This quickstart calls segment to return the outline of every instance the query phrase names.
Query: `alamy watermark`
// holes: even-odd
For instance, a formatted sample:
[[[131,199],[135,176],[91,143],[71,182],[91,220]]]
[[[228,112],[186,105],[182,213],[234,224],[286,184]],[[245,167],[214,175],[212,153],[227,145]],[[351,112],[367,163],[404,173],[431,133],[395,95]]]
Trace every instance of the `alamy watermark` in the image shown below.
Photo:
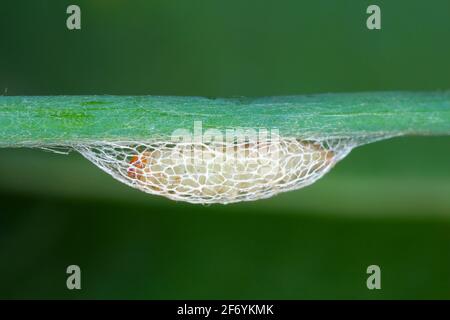
[[[257,162],[261,159],[265,159],[276,162],[280,159],[282,151],[282,142],[280,137],[279,130],[275,128],[271,129],[261,128],[255,129],[251,128],[231,129],[226,129],[222,130],[209,128],[203,132],[203,121],[194,121],[193,126],[193,131],[183,128],[177,129],[173,131],[170,137],[171,147],[172,152],[171,159],[183,159],[195,165],[210,161],[214,158],[215,162],[245,161],[248,163]]]

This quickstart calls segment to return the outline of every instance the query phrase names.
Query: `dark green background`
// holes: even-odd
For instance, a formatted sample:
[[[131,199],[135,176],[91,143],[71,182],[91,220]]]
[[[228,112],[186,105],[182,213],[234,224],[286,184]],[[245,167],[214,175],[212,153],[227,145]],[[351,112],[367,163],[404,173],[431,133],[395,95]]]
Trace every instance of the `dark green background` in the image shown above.
[[[198,206],[179,203],[141,193],[117,182],[74,153],[66,157],[37,150],[0,149],[0,298],[288,298],[450,298],[450,139],[446,137],[407,137],[373,144],[356,149],[326,177],[310,187],[261,201],[231,205]],[[450,4],[449,0],[417,1],[298,1],[200,0],[122,1],[23,1],[2,1],[0,9],[0,91],[12,95],[111,94],[196,95],[205,96],[261,96],[312,93],[390,90],[427,90],[450,89]],[[82,9],[82,31],[68,31],[65,26],[66,6],[77,3]],[[70,291],[65,288],[66,267],[71,264],[81,265],[82,273],[82,291]],[[368,31],[365,25],[367,5],[379,4],[382,10],[382,31]],[[366,287],[366,267],[373,263],[382,268],[382,291],[369,291]]]

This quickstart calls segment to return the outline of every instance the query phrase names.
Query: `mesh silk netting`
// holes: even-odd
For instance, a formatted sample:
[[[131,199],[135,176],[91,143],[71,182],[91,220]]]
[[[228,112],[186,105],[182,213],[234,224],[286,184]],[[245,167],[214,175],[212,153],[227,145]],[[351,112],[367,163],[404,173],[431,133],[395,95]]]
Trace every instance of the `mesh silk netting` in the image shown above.
[[[356,145],[350,140],[315,141],[293,138],[279,137],[261,141],[252,139],[244,141],[197,143],[155,141],[146,143],[126,142],[103,142],[78,145],[73,147],[100,168],[118,180],[132,187],[151,194],[160,195],[174,200],[205,204],[216,203],[229,203],[267,198],[281,192],[297,189],[310,185],[326,173]]]

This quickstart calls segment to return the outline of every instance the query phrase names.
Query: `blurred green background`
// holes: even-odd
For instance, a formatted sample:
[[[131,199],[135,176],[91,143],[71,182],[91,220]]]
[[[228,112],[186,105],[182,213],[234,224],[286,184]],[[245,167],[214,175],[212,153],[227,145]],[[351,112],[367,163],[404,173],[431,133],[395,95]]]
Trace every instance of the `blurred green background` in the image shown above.
[[[38,150],[0,149],[0,298],[74,298],[210,299],[391,298],[450,298],[450,137],[404,137],[364,146],[355,150],[329,174],[311,187],[255,202],[227,205],[202,206],[179,203],[141,193],[117,182],[77,154],[59,155]],[[109,94],[193,95],[200,96],[254,96],[388,90],[450,90],[450,2],[446,0],[349,1],[305,1],[195,0],[127,1],[123,0],[27,1],[2,1],[0,13],[0,92],[10,95]],[[367,5],[375,3],[382,9],[382,31],[369,31],[365,26]],[[70,31],[65,27],[66,9],[69,4],[79,4],[82,12],[82,30]],[[372,292],[366,288],[366,267],[372,264],[380,265],[382,272],[382,290]],[[66,290],[66,266],[78,264],[82,271],[82,291]]]

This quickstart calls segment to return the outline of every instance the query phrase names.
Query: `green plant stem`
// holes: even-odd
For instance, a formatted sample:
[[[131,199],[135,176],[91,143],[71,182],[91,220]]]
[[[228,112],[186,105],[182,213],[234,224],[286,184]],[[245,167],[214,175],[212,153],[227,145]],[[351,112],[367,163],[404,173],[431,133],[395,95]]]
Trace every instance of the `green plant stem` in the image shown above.
[[[176,129],[187,129],[192,131],[194,121],[202,121],[203,131],[209,128],[222,129],[233,128],[278,129],[281,135],[287,136],[324,138],[335,137],[369,137],[407,135],[450,135],[450,91],[444,92],[386,92],[335,94],[324,94],[297,96],[253,98],[212,99],[197,97],[129,96],[0,96],[0,147],[58,145],[72,145],[82,142],[114,141],[118,140],[145,141],[169,135]]]

